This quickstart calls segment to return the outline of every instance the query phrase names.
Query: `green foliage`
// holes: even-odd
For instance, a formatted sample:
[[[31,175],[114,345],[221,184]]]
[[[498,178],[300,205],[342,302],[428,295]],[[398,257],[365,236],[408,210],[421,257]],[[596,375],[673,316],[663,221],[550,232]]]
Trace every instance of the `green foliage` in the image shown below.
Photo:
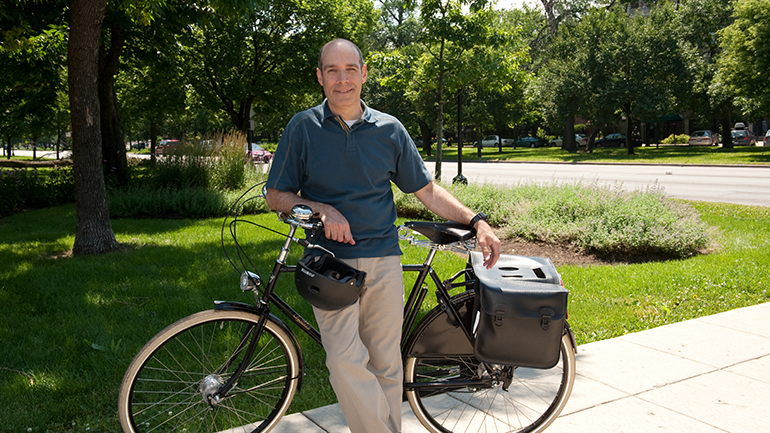
[[[171,189],[154,189],[144,186],[111,192],[109,199],[109,206],[111,218],[197,218],[220,217],[226,215],[230,210],[231,205],[243,191],[231,191],[211,190],[199,188]],[[242,211],[248,213],[258,213],[270,211],[263,201],[248,201]]]
[[[590,119],[600,124],[619,122],[622,116],[631,119],[656,119],[674,108],[674,103],[683,98],[686,89],[681,84],[689,81],[689,47],[681,45],[672,17],[674,9],[665,3],[653,7],[649,16],[627,14],[624,7],[592,7],[580,15],[579,19],[568,20],[561,24],[550,50],[549,61],[538,75],[537,87],[544,111],[552,126],[559,127],[574,116]],[[627,149],[633,154],[633,146]]]
[[[627,192],[618,187],[576,183],[575,184],[523,185],[508,188],[490,185],[455,185],[446,187],[470,208],[488,213],[491,224],[499,226],[505,236],[522,238],[527,240],[572,245],[582,250],[607,255],[679,257],[689,257],[710,247],[709,231],[693,208],[665,196],[661,190],[652,187],[646,191]],[[421,202],[397,192],[399,211],[402,216],[438,220],[419,203]]]
[[[205,20],[188,26],[177,36],[179,53],[175,53],[182,63],[185,78],[210,107],[220,107],[238,130],[246,132],[252,107],[258,126],[277,127],[276,120],[283,126],[298,109],[298,104],[304,102],[304,95],[312,95],[318,103],[314,68],[322,45],[338,36],[361,42],[371,31],[375,18],[373,3],[361,0],[346,1],[330,0],[311,2],[300,0],[282,0],[267,2],[250,2],[248,8],[239,11],[223,10]]]
[[[183,143],[160,157],[152,168],[149,180],[153,188],[160,189],[209,188],[227,190],[235,190],[243,187],[246,177],[247,166],[251,166],[246,159],[246,137],[244,133],[234,133],[218,134],[204,140]]]
[[[770,112],[770,91],[768,84],[770,76],[770,48],[767,43],[770,38],[770,11],[765,0],[735,0],[733,13],[734,23],[719,31],[722,54],[718,60],[719,69],[717,82],[721,83],[735,92],[738,96],[737,103],[742,106],[745,113],[760,115]]]
[[[155,164],[150,166],[146,176],[136,172],[134,185],[124,189],[114,189],[109,194],[110,217],[121,218],[143,217],[194,218],[225,216],[235,198],[243,192],[246,186],[256,184],[267,179],[262,166],[256,166],[246,159],[245,147],[246,139],[243,133],[218,134],[201,141],[184,143],[166,155],[158,158]],[[268,207],[253,201],[247,204],[246,212],[266,211]]]
[[[672,134],[667,137],[660,142],[663,144],[688,144],[690,136],[686,134]]]
[[[245,166],[244,162],[246,145],[246,137],[242,134],[229,134],[221,136],[221,140],[214,139],[217,144],[215,155],[213,159],[211,180],[212,185],[215,189],[226,190],[236,190],[243,187],[246,177],[246,167],[252,168],[251,162],[247,160]]]
[[[42,169],[19,168],[15,169],[0,169],[0,216],[6,216],[18,211],[27,209],[47,207],[74,201],[74,181],[72,167],[66,168]]]

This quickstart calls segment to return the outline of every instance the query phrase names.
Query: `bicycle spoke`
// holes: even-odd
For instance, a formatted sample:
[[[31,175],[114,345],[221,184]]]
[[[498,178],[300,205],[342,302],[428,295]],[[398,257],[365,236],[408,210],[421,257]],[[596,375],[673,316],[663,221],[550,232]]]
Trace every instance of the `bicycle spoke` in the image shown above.
[[[285,412],[294,394],[300,376],[298,357],[290,345],[291,339],[269,321],[255,346],[255,352],[233,386],[226,394],[220,395],[218,390],[224,386],[244,361],[258,318],[243,312],[233,311],[213,311],[191,316],[189,325],[183,320],[179,330],[159,339],[157,345],[147,348],[147,354],[136,355],[143,362],[136,367],[129,367],[129,371],[134,371],[130,392],[121,387],[121,412],[121,424],[127,433],[214,432],[251,432],[265,423],[272,423]]]

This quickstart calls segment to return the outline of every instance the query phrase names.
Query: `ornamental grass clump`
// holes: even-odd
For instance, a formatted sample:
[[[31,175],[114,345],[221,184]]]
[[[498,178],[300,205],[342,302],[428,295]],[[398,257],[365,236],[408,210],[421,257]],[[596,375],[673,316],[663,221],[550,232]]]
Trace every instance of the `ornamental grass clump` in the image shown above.
[[[128,188],[110,191],[109,202],[110,216],[117,218],[147,217],[162,218],[192,218],[217,217],[226,215],[231,205],[247,186],[264,181],[266,174],[246,159],[246,136],[240,132],[215,135],[199,141],[185,142],[157,160],[147,176]],[[255,200],[247,204],[243,212],[263,212],[268,208]]]

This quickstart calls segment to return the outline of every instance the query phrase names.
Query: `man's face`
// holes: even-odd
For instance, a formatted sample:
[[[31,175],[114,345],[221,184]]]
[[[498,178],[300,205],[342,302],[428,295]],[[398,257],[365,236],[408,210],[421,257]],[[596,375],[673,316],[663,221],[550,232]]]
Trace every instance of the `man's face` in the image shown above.
[[[330,45],[324,50],[322,68],[317,70],[317,80],[322,86],[332,112],[340,115],[356,113],[360,112],[360,102],[361,88],[367,77],[367,70],[366,65],[361,66],[357,50],[348,43],[341,42]]]

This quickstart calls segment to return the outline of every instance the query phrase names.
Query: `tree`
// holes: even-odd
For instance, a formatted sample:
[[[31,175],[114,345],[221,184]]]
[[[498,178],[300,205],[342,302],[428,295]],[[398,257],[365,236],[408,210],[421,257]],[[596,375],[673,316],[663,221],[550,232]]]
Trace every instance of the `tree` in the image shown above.
[[[436,139],[436,163],[435,178],[441,179],[442,148],[444,135],[445,107],[449,100],[457,101],[457,95],[467,91],[473,86],[489,88],[496,86],[506,90],[515,79],[514,72],[520,60],[521,50],[509,50],[511,33],[495,29],[493,23],[496,17],[486,1],[475,1],[431,0],[422,2],[420,9],[420,21],[422,28],[415,43],[397,49],[382,51],[374,54],[371,59],[376,68],[386,71],[381,81],[383,85],[402,92],[414,106],[423,137],[434,131]],[[429,127],[435,123],[435,129]]]
[[[160,129],[175,115],[180,119],[185,113],[185,104],[187,96],[185,88],[177,69],[171,63],[164,60],[163,56],[150,56],[144,59],[133,58],[129,61],[130,67],[119,75],[117,81],[118,96],[122,103],[124,119],[128,121],[128,128],[134,130],[137,135],[139,130],[144,130],[144,136],[149,138],[150,144],[151,158],[155,162],[157,139]]]
[[[65,89],[62,72],[66,49],[65,37],[67,29],[59,26],[51,26],[40,31],[34,30],[33,23],[26,21],[26,9],[15,19],[0,19],[4,43],[0,45],[0,108],[0,130],[5,139],[6,157],[10,158],[11,137],[24,135],[32,138],[33,143],[46,132],[53,131],[52,119],[56,105],[57,95]]]
[[[719,39],[713,36],[732,23],[732,0],[688,0],[680,4],[678,12],[683,39],[692,45],[696,55],[691,60],[692,84],[687,105],[693,116],[704,120],[711,125],[721,123],[723,148],[732,148],[731,132],[732,125],[731,119],[734,109],[734,90],[717,80],[717,61],[723,49],[719,46]]]
[[[770,113],[770,59],[770,10],[764,0],[737,0],[734,4],[734,22],[719,32],[722,53],[718,61],[718,82],[734,91],[737,96],[737,102],[743,109],[744,113],[763,114]]]
[[[364,40],[374,24],[374,12],[370,2],[362,0],[347,1],[330,0],[312,4],[298,0],[276,0],[257,4],[239,14],[215,16],[204,22],[191,26],[178,39],[182,47],[183,69],[186,78],[206,101],[224,111],[237,129],[245,132],[249,127],[252,109],[256,116],[269,118],[279,113],[285,116],[283,108],[292,107],[308,93],[320,94],[313,70],[319,51],[323,44],[336,37],[346,37],[352,40]]]
[[[102,167],[101,150],[100,110],[97,85],[98,69],[98,51],[101,27],[107,0],[73,0],[71,11],[70,31],[67,60],[70,103],[72,117],[73,165],[75,188],[76,212],[76,231],[73,251],[74,255],[102,253],[117,250],[119,246],[114,236],[110,222]]]
[[[589,88],[590,77],[585,67],[588,62],[588,36],[584,32],[587,26],[581,26],[579,20],[569,20],[560,25],[549,49],[550,60],[546,62],[538,72],[536,89],[547,123],[556,129],[563,128],[562,148],[570,152],[577,152],[575,139],[574,124],[575,116],[579,113],[590,111],[588,98],[592,97],[592,92]]]
[[[555,45],[561,48],[556,60],[550,63],[544,76],[546,80],[541,86],[546,97],[546,103],[566,121],[565,141],[573,139],[574,133],[568,129],[572,122],[569,116],[576,114],[588,119],[598,119],[602,123],[621,116],[627,119],[627,152],[632,155],[631,134],[634,120],[654,120],[675,109],[684,99],[687,88],[681,84],[690,82],[689,51],[680,43],[673,17],[673,8],[668,5],[661,5],[652,9],[649,17],[639,14],[630,17],[622,8],[592,8],[569,26],[562,24]]]

